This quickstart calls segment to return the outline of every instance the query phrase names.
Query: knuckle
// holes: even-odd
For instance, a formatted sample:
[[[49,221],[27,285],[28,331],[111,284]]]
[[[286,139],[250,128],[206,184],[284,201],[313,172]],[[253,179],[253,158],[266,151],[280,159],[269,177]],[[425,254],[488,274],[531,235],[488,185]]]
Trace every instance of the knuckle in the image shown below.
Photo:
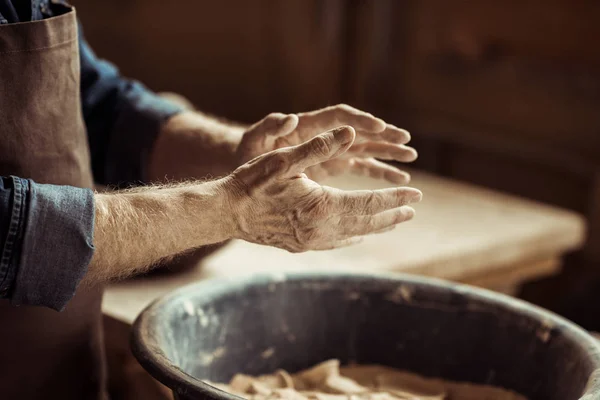
[[[410,199],[410,195],[406,193],[402,190],[398,190],[397,193],[398,204],[401,206],[403,206],[408,204],[411,202]]]
[[[311,148],[312,152],[320,156],[326,156],[330,153],[331,147],[331,145],[328,140],[321,136],[318,136],[311,140]]]
[[[368,195],[365,202],[365,208],[370,209],[377,206],[379,199],[377,193],[373,190],[371,190]]]
[[[308,223],[319,223],[328,216],[330,199],[326,192],[323,192],[319,190],[313,190],[304,196],[300,203],[296,205],[296,209],[294,213],[297,220]]]
[[[268,158],[268,173],[273,173],[286,172],[288,165],[288,158],[285,153],[279,151],[271,154]]]
[[[301,249],[308,250],[317,243],[318,238],[319,234],[318,230],[314,228],[308,228],[301,231],[297,237],[298,244]]]
[[[407,218],[407,214],[402,210],[399,210],[396,215],[395,221],[393,222],[398,223],[404,222]]]

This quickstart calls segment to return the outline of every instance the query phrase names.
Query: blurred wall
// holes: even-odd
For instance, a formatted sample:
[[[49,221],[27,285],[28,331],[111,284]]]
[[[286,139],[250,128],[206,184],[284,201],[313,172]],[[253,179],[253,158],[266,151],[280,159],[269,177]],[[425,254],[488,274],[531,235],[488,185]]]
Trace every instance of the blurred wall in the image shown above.
[[[100,55],[117,63],[126,75],[139,79],[155,90],[172,90],[185,95],[204,111],[250,123],[273,111],[293,112],[316,108],[343,101],[366,109],[412,131],[420,156],[418,167],[582,212],[590,223],[590,242],[571,270],[575,287],[593,281],[600,270],[600,17],[600,1],[540,0],[225,0],[75,0],[89,41]]]
[[[204,111],[247,122],[252,122],[275,110],[289,111],[316,107],[326,104],[334,104],[340,101],[339,86],[344,74],[344,26],[345,0],[327,1],[225,0],[219,1],[185,0],[86,0],[74,2],[84,27],[84,32],[98,54],[116,63],[124,74],[140,80],[155,90],[169,90],[183,94]]]

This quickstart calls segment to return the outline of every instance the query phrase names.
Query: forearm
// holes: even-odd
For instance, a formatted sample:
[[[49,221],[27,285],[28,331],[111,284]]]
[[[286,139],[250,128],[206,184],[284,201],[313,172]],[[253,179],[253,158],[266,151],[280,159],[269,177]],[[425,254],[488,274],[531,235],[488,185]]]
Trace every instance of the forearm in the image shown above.
[[[149,177],[151,181],[162,181],[166,179],[182,179],[212,177],[219,177],[227,174],[238,166],[235,154],[245,128],[237,124],[225,121],[194,111],[186,111],[171,118],[165,123],[156,141],[150,158]]]
[[[123,77],[114,65],[97,57],[87,43],[79,25],[79,32],[81,75],[81,105],[87,132],[95,183],[126,186],[130,184],[148,181],[148,163],[149,155],[161,128],[167,120],[184,109],[174,103],[164,99],[149,90],[138,82]]]
[[[90,283],[124,277],[144,270],[161,260],[200,246],[216,243],[232,238],[233,230],[231,211],[223,187],[223,179],[199,184],[190,184],[168,187],[155,187],[143,188],[111,194],[96,194],[95,199],[96,209],[94,233],[95,252],[84,280]]]

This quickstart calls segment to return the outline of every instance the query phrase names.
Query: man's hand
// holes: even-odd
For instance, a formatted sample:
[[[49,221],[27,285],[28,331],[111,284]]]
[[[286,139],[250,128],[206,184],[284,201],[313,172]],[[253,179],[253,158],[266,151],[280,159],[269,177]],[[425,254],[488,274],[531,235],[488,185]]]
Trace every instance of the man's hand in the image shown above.
[[[240,167],[225,178],[206,182],[192,182],[175,185],[143,187],[130,190],[95,195],[96,214],[94,232],[95,253],[85,279],[90,283],[104,281],[143,271],[160,261],[198,247],[237,238],[256,243],[278,247],[294,252],[329,249],[353,243],[356,237],[388,230],[397,224],[413,218],[414,210],[404,205],[421,200],[421,192],[413,188],[401,187],[378,190],[345,191],[319,185],[304,174],[305,170],[337,159],[353,146],[355,131],[349,127],[342,127],[327,132],[299,145],[279,149],[258,157]]]
[[[226,180],[225,188],[229,193],[230,203],[235,219],[235,237],[251,242],[278,247],[293,252],[330,249],[354,243],[355,237],[388,230],[397,224],[413,218],[414,210],[404,205],[420,201],[422,196],[420,191],[412,188],[394,188],[378,190],[344,191],[320,185],[308,178],[303,172],[317,166],[326,166],[341,159],[342,155],[354,146],[355,130],[349,127],[341,127],[318,136],[302,144],[273,151],[258,157],[237,169]],[[403,131],[387,127],[378,134],[369,133],[372,139],[365,143],[377,143],[385,137],[392,138],[398,142],[408,140]],[[371,130],[375,130],[380,121],[361,116],[354,121],[356,125],[365,126],[372,122]],[[273,126],[273,132],[279,127],[296,124],[295,116],[279,118],[282,123]],[[304,119],[305,124],[312,123],[310,118],[321,119],[313,115]],[[303,130],[296,129],[294,136],[299,138]],[[275,118],[270,118],[264,124],[272,124]],[[320,125],[314,121],[314,129],[320,129]],[[406,149],[398,152],[411,152]]]
[[[386,123],[370,114],[342,104],[311,112],[289,115],[277,113],[271,114],[249,128],[244,135],[237,150],[237,157],[240,164],[273,150],[303,143],[322,132],[344,125],[352,126],[356,131],[356,141],[342,156],[313,165],[305,171],[311,179],[320,180],[349,171],[355,174],[384,179],[396,184],[407,184],[411,177],[406,173],[375,158],[403,162],[413,162],[417,157],[417,152],[412,148],[405,145],[411,140],[408,132]]]

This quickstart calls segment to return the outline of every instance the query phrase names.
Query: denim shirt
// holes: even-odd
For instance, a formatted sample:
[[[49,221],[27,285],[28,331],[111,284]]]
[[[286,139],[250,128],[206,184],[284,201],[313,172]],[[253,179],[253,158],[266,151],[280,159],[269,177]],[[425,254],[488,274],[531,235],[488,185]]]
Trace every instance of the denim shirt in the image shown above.
[[[93,254],[94,199],[92,190],[72,187],[36,183],[26,177],[0,176],[0,298],[10,299],[13,305],[37,305],[62,310],[74,294],[75,289],[85,273]],[[88,136],[94,179],[97,183],[114,185],[142,183],[145,179],[145,167],[155,139],[164,121],[181,110],[181,108],[155,95],[138,82],[123,78],[112,64],[97,58],[86,42],[79,25],[79,39],[81,74],[81,104]],[[52,3],[47,0],[0,0],[0,25],[52,17]]]

